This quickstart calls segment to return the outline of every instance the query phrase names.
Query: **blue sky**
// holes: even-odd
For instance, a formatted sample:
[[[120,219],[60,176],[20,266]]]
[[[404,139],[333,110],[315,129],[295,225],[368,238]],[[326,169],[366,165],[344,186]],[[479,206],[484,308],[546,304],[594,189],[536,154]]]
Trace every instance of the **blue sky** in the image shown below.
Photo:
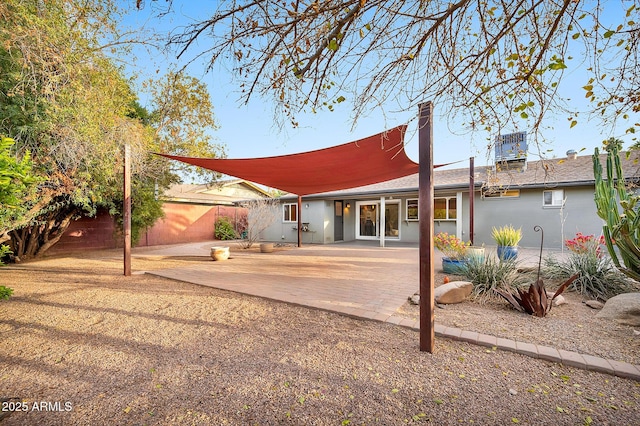
[[[406,140],[406,151],[410,159],[418,161],[417,120],[417,106],[407,111],[396,112],[396,105],[386,107],[384,113],[377,111],[359,120],[353,128],[349,101],[337,105],[333,112],[325,111],[319,113],[296,116],[301,125],[297,129],[287,125],[281,130],[274,124],[272,108],[269,101],[258,98],[252,99],[248,105],[239,103],[237,88],[230,84],[228,76],[221,72],[205,74],[200,63],[194,63],[188,68],[189,74],[201,80],[208,86],[214,107],[215,118],[220,128],[212,134],[217,142],[225,145],[228,158],[247,158],[289,154],[323,148],[356,140],[405,123],[410,122]],[[487,138],[496,136],[478,132],[474,134],[458,134],[450,129],[444,117],[447,112],[439,110],[437,102],[434,102],[435,125],[434,130],[434,161],[438,164],[461,161],[456,167],[466,167],[469,157],[474,156],[476,165],[486,165],[492,156],[487,150]],[[574,128],[570,129],[565,115],[555,119],[551,117],[543,124],[550,129],[543,132],[547,142],[542,148],[548,158],[563,158],[568,149],[582,151],[580,155],[591,155],[595,147],[601,146],[601,141],[611,136],[620,136],[622,132],[612,135],[609,131],[601,128],[596,121],[588,121],[584,116]],[[183,2],[176,0],[173,13],[159,22],[153,15],[152,1],[147,1],[146,8],[139,12],[133,8],[135,2],[128,0],[120,0],[132,10],[123,23],[138,28],[147,24],[159,29],[171,29],[191,22],[194,16],[201,20],[207,17],[215,1]],[[183,66],[173,55],[149,57],[141,52],[136,70],[143,76],[157,76],[156,70],[162,73],[169,69],[169,65]],[[571,82],[575,82],[573,99],[582,103],[585,80],[579,69],[564,76]],[[530,160],[538,160],[538,148],[529,146],[529,156]],[[206,38],[202,38],[195,50],[206,45]],[[626,147],[630,142],[630,138],[621,137],[627,142]],[[527,130],[523,128],[508,131]],[[566,95],[573,95],[569,90]]]

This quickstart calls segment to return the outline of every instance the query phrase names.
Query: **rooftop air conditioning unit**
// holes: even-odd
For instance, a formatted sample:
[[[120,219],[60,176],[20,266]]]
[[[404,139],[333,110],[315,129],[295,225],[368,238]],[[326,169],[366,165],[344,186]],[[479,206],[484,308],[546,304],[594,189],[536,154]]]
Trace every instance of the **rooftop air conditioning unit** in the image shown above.
[[[495,149],[495,167],[497,172],[504,171],[522,171],[526,170],[527,160],[527,132],[519,132],[496,136]]]

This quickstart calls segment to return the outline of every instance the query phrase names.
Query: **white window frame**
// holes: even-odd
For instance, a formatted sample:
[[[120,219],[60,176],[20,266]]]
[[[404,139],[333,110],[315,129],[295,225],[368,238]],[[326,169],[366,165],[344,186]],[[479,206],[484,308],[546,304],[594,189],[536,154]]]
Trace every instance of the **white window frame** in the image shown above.
[[[556,190],[544,190],[542,194],[543,208],[562,208],[565,202],[564,193],[564,189],[558,189]],[[551,202],[548,204],[545,195],[547,194],[551,194]]]
[[[283,223],[297,223],[297,215],[300,213],[297,211],[298,207],[297,203],[284,203],[283,205],[283,209],[282,213]],[[296,212],[296,218],[292,220],[291,217],[292,207],[292,205]],[[288,217],[286,216],[288,211]],[[289,207],[287,211],[287,206]]]
[[[419,221],[419,199],[417,198],[406,199],[406,203],[405,214],[406,212],[405,219],[407,221]],[[409,218],[409,205],[411,201],[411,203],[415,202],[417,214],[415,218]]]
[[[456,221],[458,216],[459,202],[457,196],[445,196],[441,197],[433,197],[433,201],[434,221]],[[435,206],[436,200],[445,200],[446,208],[445,207],[446,217],[444,218],[435,218]],[[456,200],[456,218],[449,218],[450,205],[450,200]]]

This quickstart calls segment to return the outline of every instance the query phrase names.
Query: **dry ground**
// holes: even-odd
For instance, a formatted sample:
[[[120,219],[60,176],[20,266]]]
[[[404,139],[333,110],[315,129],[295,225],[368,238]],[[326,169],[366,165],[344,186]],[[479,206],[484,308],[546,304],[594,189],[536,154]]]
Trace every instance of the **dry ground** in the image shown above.
[[[640,335],[631,326],[595,317],[599,311],[589,307],[584,303],[590,299],[572,291],[566,291],[562,295],[568,303],[553,307],[546,317],[539,318],[517,312],[505,300],[498,297],[470,300],[461,304],[441,305],[434,310],[435,321],[444,325],[524,342],[528,342],[634,364],[640,364]],[[400,315],[415,319],[419,318],[419,307],[406,302],[398,311]],[[436,283],[442,283],[445,274],[436,273]],[[558,288],[553,282],[548,282],[547,286],[549,290]],[[448,275],[451,280],[465,278]]]
[[[434,354],[418,352],[418,332],[387,324],[378,323],[144,275],[122,276],[122,265],[115,252],[101,252],[83,256],[61,257],[0,269],[0,282],[14,288],[14,297],[0,303],[0,396],[4,409],[27,409],[5,416],[2,425],[202,424],[385,425],[428,422],[434,424],[635,425],[640,417],[640,383],[459,342],[438,338]],[[479,331],[638,363],[638,341],[633,339],[633,329],[593,321],[593,313],[576,299],[568,306],[555,308],[547,319],[525,317],[499,304],[467,303],[436,311],[436,321]],[[206,259],[134,258],[133,270],[173,267]],[[403,306],[404,315],[416,315],[415,307]]]

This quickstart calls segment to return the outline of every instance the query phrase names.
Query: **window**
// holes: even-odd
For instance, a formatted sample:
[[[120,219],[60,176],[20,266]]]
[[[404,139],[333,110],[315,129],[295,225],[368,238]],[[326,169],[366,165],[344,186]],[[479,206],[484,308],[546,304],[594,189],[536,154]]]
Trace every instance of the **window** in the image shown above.
[[[418,199],[407,199],[406,202],[406,220],[411,221],[417,221],[419,217],[418,216]]]
[[[457,201],[455,197],[449,198],[434,198],[434,220],[452,220],[456,219],[457,215]]]
[[[516,198],[520,196],[520,189],[515,189],[499,190],[486,190],[482,193],[484,198]]]
[[[543,192],[543,207],[562,207],[564,203],[564,190],[547,190]]]
[[[283,222],[297,222],[297,204],[293,203],[288,203],[290,204],[283,204]]]

